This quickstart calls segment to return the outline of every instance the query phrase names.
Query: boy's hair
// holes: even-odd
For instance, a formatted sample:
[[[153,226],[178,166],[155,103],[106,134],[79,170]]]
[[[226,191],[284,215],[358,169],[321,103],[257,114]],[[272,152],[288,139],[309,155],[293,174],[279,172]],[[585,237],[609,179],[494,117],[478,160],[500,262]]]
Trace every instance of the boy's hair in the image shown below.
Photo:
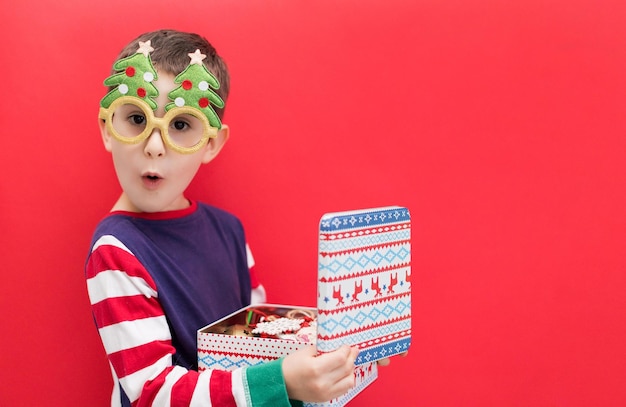
[[[224,112],[229,91],[230,80],[227,66],[223,59],[218,55],[216,49],[203,37],[197,34],[167,29],[143,33],[129,43],[119,54],[116,61],[136,53],[140,41],[145,42],[150,40],[154,51],[149,54],[155,68],[160,71],[175,75],[181,73],[190,63],[189,53],[193,53],[198,49],[207,57],[202,61],[206,67],[217,79],[220,85],[216,92],[224,102],[224,109],[213,106],[219,118],[223,118]],[[117,72],[112,68],[112,73]]]

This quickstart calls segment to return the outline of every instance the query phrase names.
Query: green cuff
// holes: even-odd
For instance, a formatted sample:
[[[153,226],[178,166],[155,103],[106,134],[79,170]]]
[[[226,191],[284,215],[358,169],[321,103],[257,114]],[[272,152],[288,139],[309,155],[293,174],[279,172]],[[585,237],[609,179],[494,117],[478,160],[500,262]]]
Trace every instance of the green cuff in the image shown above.
[[[282,372],[282,358],[276,360],[249,367],[244,370],[244,379],[248,385],[250,400],[253,407],[300,407],[304,404],[301,401],[289,400]]]

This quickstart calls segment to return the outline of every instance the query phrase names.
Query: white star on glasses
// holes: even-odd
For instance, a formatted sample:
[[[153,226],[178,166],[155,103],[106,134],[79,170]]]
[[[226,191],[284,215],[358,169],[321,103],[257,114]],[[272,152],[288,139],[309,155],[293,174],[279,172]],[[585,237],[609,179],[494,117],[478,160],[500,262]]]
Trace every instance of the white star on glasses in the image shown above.
[[[193,53],[189,53],[188,55],[191,59],[190,65],[191,64],[196,64],[201,65],[203,60],[206,58],[206,55],[201,53],[199,49],[198,49]]]
[[[145,56],[147,57],[148,56],[150,52],[154,51],[154,49],[151,45],[151,40],[149,40],[145,42],[139,41],[139,48],[136,53],[141,53]]]

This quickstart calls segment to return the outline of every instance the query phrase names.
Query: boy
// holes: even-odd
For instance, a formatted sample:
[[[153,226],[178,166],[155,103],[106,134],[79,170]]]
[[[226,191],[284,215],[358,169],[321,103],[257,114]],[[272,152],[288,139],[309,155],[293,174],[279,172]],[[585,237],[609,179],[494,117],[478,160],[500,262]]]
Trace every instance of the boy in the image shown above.
[[[105,82],[110,92],[101,100],[100,129],[105,149],[111,154],[122,193],[109,214],[97,226],[86,265],[87,286],[95,321],[111,366],[114,383],[111,406],[289,406],[290,400],[325,401],[343,394],[354,384],[353,369],[358,350],[346,347],[318,357],[311,346],[276,361],[231,372],[217,371],[197,372],[196,347],[196,329],[251,303],[252,290],[245,235],[239,220],[230,214],[213,207],[187,199],[184,193],[199,167],[217,156],[229,137],[229,127],[221,123],[230,80],[225,64],[210,44],[198,35],[168,30],[145,33],[132,41],[120,54],[113,73]],[[254,289],[259,301],[265,299],[261,287]]]

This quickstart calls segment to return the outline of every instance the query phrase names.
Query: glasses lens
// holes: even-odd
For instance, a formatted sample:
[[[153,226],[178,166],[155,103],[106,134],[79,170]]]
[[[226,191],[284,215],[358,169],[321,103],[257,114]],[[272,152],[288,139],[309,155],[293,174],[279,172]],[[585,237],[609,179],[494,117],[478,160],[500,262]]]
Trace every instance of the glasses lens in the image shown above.
[[[147,114],[137,105],[129,103],[125,104],[122,104],[115,109],[111,121],[114,130],[122,137],[131,139],[140,135],[145,131],[147,124]]]
[[[179,147],[188,148],[195,146],[202,140],[205,130],[204,125],[205,127],[204,121],[200,119],[200,111],[197,115],[187,112],[183,114],[177,114],[169,120],[168,128],[168,132],[171,142]]]

